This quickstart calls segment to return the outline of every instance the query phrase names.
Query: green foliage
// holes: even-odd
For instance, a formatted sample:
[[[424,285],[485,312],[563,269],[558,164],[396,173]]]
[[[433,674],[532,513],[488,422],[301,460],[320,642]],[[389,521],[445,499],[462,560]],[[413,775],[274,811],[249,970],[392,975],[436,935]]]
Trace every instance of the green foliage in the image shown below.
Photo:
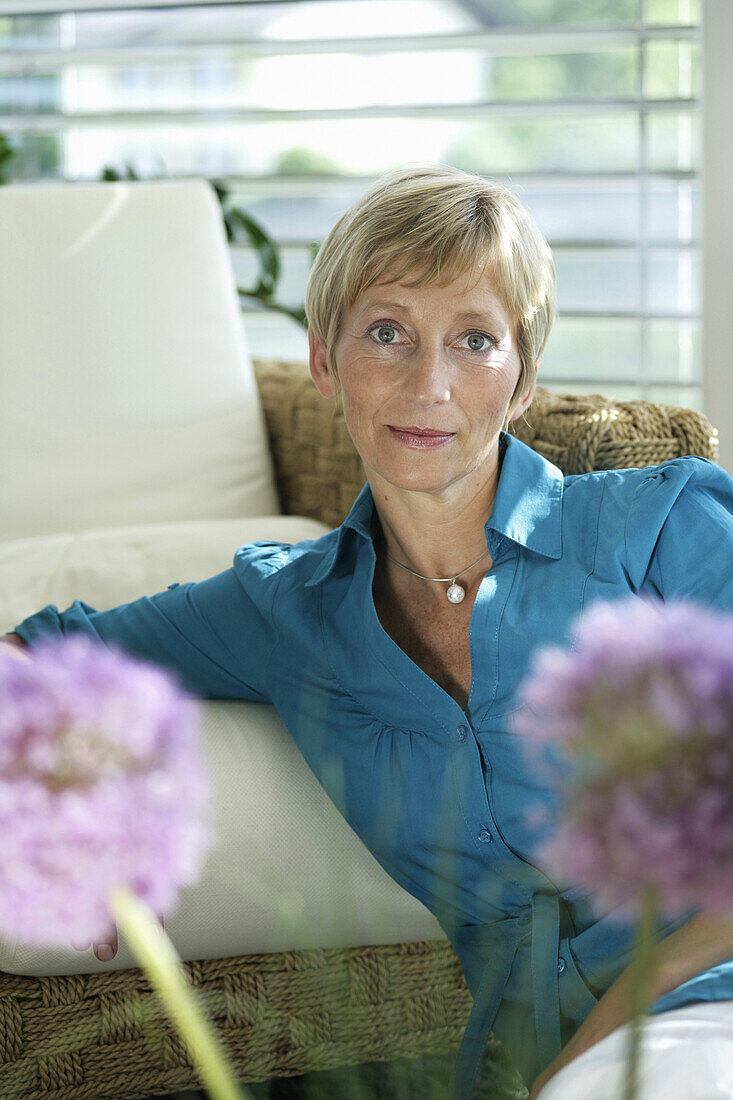
[[[570,24],[587,25],[601,22],[607,24],[636,22],[638,8],[637,0],[478,0],[479,4],[486,9],[492,24],[526,25],[531,26],[566,25]]]
[[[7,137],[0,132],[0,187],[9,183],[15,178],[52,176],[56,174],[60,161],[61,141],[57,134],[30,134],[22,138],[18,136]]]
[[[10,163],[15,158],[15,151],[7,139],[4,134],[0,133],[0,186],[8,183],[9,179],[8,170]]]
[[[337,161],[321,151],[301,146],[289,148],[275,160],[274,167],[275,173],[281,175],[300,175],[321,174],[326,175],[341,174],[342,169]]]
[[[106,166],[100,175],[100,180],[106,182],[117,181],[125,179],[128,180],[137,180],[140,178],[131,166],[127,163],[125,173],[120,173],[113,168]]]
[[[700,23],[700,0],[645,0],[646,6],[646,18],[651,22],[663,24],[673,24],[689,22],[695,24]]]
[[[646,43],[646,94],[651,97],[672,98],[689,94],[696,96],[700,94],[700,45],[695,42],[651,42]],[[685,71],[689,64],[689,77]]]
[[[492,176],[528,170],[543,171],[575,171],[612,169],[633,170],[635,166],[634,136],[626,119],[613,118],[600,121],[586,118],[539,121],[506,122],[489,120],[476,123],[468,134],[456,140],[447,150],[445,159],[454,166],[469,172]]]
[[[489,78],[488,97],[495,99],[515,99],[536,100],[581,97],[632,97],[638,93],[638,53],[633,47],[605,53],[585,53],[555,54],[521,57],[502,57],[494,59],[488,68]]]

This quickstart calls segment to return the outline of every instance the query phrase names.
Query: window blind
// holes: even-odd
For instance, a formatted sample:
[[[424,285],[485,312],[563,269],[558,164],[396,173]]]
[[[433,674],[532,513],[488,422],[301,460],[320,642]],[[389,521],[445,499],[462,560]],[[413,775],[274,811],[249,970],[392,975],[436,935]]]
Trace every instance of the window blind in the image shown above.
[[[108,165],[123,174],[128,163],[140,177],[204,176],[229,189],[229,200],[259,220],[280,246],[284,266],[277,298],[288,306],[301,305],[313,249],[352,201],[384,170],[419,161],[447,163],[497,179],[512,188],[533,214],[552,246],[558,273],[559,316],[541,363],[542,382],[551,388],[701,407],[699,184],[699,7],[691,0],[275,0],[21,0],[0,0],[0,132],[13,148],[6,181],[57,178],[70,181],[99,179]],[[243,326],[255,356],[307,357],[306,334],[291,320],[243,298]],[[246,243],[234,243],[231,256],[237,282],[244,290],[255,282],[256,257]]]

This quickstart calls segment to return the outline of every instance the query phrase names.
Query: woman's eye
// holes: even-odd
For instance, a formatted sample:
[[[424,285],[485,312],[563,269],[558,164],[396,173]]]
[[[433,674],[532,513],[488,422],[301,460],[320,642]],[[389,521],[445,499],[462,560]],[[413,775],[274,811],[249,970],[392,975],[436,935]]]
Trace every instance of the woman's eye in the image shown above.
[[[399,342],[399,330],[396,325],[383,322],[370,326],[367,332],[369,336],[382,346],[390,346]],[[492,348],[496,342],[494,338],[486,333],[477,331],[466,334],[459,339],[467,342],[467,350],[477,353],[486,352]]]
[[[493,343],[493,338],[484,333],[478,332],[474,332],[468,334],[463,338],[467,340],[469,350],[476,352],[487,351]]]
[[[370,335],[373,335],[377,342],[383,345],[388,345],[395,342],[397,329],[393,325],[383,324],[378,324],[370,327],[368,331]]]

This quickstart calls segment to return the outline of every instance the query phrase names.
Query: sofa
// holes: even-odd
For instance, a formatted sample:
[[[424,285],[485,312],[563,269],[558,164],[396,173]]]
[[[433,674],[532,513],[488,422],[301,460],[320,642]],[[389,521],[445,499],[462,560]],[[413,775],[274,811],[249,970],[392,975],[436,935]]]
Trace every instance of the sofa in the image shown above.
[[[341,415],[315,391],[305,363],[249,358],[223,224],[214,191],[206,180],[14,185],[0,189],[0,330],[3,334],[0,398],[0,632],[49,602],[63,608],[79,598],[99,609],[227,569],[239,544],[261,538],[290,542],[315,537],[343,521],[365,478]],[[251,1082],[351,1064],[446,1053],[457,1049],[471,1003],[456,956],[432,915],[388,876],[324,795],[272,706],[232,700],[201,701],[202,745],[212,784],[217,842],[196,882],[164,922],[191,984],[211,1015],[241,1080]],[[116,958],[101,964],[90,951],[33,948],[0,938],[0,1097],[30,1100],[131,1100],[196,1087],[199,1078],[122,934]],[[704,415],[678,407],[554,393],[541,388],[514,433],[568,473],[654,464],[685,453],[716,459],[717,435]],[[499,1053],[492,1038],[485,1060]]]

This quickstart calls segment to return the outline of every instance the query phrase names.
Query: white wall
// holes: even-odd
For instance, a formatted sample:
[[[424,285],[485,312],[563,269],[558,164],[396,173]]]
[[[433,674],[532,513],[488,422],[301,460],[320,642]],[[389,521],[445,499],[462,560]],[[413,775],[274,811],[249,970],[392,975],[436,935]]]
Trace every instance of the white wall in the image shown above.
[[[702,43],[703,75],[702,98],[703,120],[703,355],[705,413],[718,429],[720,438],[720,463],[733,474],[733,284],[733,66],[730,59],[733,46],[733,0],[704,0],[702,15]]]

